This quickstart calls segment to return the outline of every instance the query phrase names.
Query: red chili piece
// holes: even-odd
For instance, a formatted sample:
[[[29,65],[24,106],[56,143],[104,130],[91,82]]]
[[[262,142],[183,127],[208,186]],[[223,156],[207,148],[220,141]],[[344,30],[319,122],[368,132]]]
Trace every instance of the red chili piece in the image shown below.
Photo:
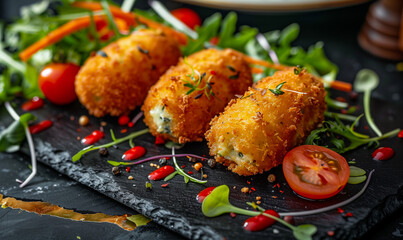
[[[401,130],[398,134],[399,139],[400,138],[403,138],[403,130]]]
[[[188,171],[188,174],[191,175],[194,173],[192,171]]]
[[[236,213],[231,212],[230,215],[233,219],[234,218],[236,217]]]
[[[146,153],[146,149],[143,147],[140,146],[136,146],[128,150],[123,154],[122,159],[126,160],[128,161],[137,159],[141,157]]]
[[[31,134],[35,134],[47,129],[48,128],[52,126],[53,122],[49,120],[45,120],[35,125],[29,127],[29,130]]]
[[[21,108],[25,111],[29,111],[41,108],[42,106],[43,108],[44,103],[43,99],[40,98],[35,96],[30,100],[24,103]]]
[[[249,218],[245,221],[243,225],[244,229],[245,229],[249,231],[259,231],[263,230],[268,227],[272,225],[277,221],[273,219],[268,217],[261,214],[260,215]],[[263,212],[265,213],[274,216],[278,218],[280,217],[278,213],[276,211],[272,210],[267,210]]]
[[[200,203],[202,203],[207,196],[216,188],[214,187],[209,187],[203,190],[196,196],[196,200]]]
[[[394,154],[394,150],[392,148],[386,147],[381,147],[377,149],[372,153],[372,158],[376,160],[387,160],[391,158]]]
[[[212,70],[209,72],[213,75],[216,75],[216,71]]]
[[[164,144],[165,142],[165,141],[161,136],[157,136],[155,140],[155,144],[158,145]]]
[[[83,139],[82,139],[81,143],[87,145],[91,145],[97,142],[104,137],[104,133],[103,132],[99,130],[96,130],[91,133],[91,134],[87,136]]]
[[[166,184],[162,184],[161,187],[164,188],[168,187],[169,183],[164,183]]]
[[[123,126],[128,124],[130,120],[130,119],[127,115],[123,115],[119,117],[118,121],[119,125]]]
[[[151,180],[155,181],[160,180],[166,177],[175,171],[175,170],[176,169],[169,165],[165,165],[167,166],[159,167],[161,168],[157,169],[148,175],[148,179]]]
[[[130,172],[130,167],[126,167],[126,172],[130,173],[128,172]]]
[[[129,122],[128,124],[128,128],[129,126],[130,128],[134,126],[134,123],[133,122]]]

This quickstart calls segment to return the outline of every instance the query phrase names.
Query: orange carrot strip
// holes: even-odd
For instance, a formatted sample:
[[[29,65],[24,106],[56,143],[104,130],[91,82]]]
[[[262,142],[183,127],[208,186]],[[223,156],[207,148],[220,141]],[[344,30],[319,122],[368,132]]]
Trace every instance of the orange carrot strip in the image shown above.
[[[19,56],[22,61],[26,61],[33,55],[40,50],[49,46],[59,41],[66,36],[85,28],[89,27],[91,23],[90,17],[85,17],[81,18],[75,19],[63,25],[57,29],[51,32],[43,38],[30,46],[21,52]],[[102,18],[98,16],[94,17],[94,21],[106,21]]]
[[[287,70],[293,68],[291,67],[279,64],[274,64],[264,60],[256,59],[246,55],[244,55],[245,59],[245,61],[249,63],[250,64],[254,64],[262,66],[279,70]]]
[[[251,69],[253,74],[256,74],[263,73],[263,69],[259,68],[252,67]]]
[[[330,87],[334,89],[346,92],[348,92],[352,91],[352,84],[350,83],[339,81],[335,80],[330,83]]]
[[[136,20],[147,25],[148,26],[155,29],[159,29],[169,36],[172,36],[178,42],[183,45],[186,45],[188,39],[186,34],[177,31],[169,27],[151,20],[141,16],[135,14],[130,12],[126,12],[122,11],[119,7],[114,6],[110,6],[110,10],[112,14],[116,17],[123,19],[127,22],[132,26],[136,26]],[[91,10],[95,11],[103,9],[101,4],[97,2],[91,2],[86,1],[82,2],[74,2],[72,5],[75,7]]]

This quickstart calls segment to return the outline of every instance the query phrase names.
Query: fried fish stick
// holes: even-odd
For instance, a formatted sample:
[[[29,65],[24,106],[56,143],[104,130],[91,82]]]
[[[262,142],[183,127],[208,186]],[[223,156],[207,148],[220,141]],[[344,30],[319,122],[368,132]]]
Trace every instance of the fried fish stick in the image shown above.
[[[299,74],[295,74],[293,70],[277,71],[272,77],[264,78],[246,92],[242,98],[231,101],[223,113],[213,119],[210,124],[210,128],[206,133],[206,138],[210,151],[210,155],[215,156],[215,160],[224,164],[232,171],[241,175],[254,175],[270,169],[282,163],[283,158],[288,151],[295,146],[302,143],[312,130],[316,128],[324,119],[324,113],[326,106],[324,99],[326,95],[322,80],[302,70]],[[284,83],[281,89],[284,93],[275,94],[269,90],[275,90],[280,83]]]
[[[128,112],[143,103],[149,89],[169,67],[176,64],[180,58],[181,54],[178,44],[172,39],[164,35],[162,32],[150,30],[140,30],[127,37],[121,39],[105,47],[94,56],[89,58],[82,67],[76,78],[75,85],[76,92],[80,101],[88,110],[90,114],[99,117],[109,114],[113,116],[117,116]]]
[[[243,55],[235,51],[229,49],[223,50],[209,49],[201,51],[181,60],[179,64],[169,69],[150,90],[142,108],[145,118],[145,122],[154,136],[159,136],[165,139],[169,139],[176,142],[183,143],[203,140],[205,131],[208,129],[210,120],[217,114],[222,111],[230,100],[234,98],[236,94],[242,94],[253,82],[250,66],[244,60]]]

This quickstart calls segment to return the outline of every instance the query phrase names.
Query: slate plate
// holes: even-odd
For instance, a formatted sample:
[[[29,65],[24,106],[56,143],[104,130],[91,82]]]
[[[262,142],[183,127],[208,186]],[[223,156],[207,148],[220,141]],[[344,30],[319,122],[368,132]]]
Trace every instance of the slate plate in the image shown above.
[[[349,185],[338,195],[326,201],[309,201],[296,196],[287,185],[283,177],[281,167],[276,168],[267,173],[252,177],[241,177],[230,172],[221,166],[211,169],[207,166],[203,168],[208,177],[208,183],[204,186],[192,183],[185,184],[181,175],[171,180],[168,188],[159,187],[165,182],[153,182],[153,191],[146,191],[145,184],[149,173],[154,170],[148,163],[132,167],[130,174],[123,170],[121,176],[114,176],[111,172],[111,167],[105,160],[119,160],[124,151],[129,148],[128,143],[123,143],[116,148],[109,148],[110,156],[102,157],[95,151],[85,155],[80,162],[73,164],[70,158],[83,147],[76,137],[84,137],[99,127],[101,121],[106,121],[105,133],[112,126],[118,138],[127,134],[120,134],[121,127],[116,124],[117,118],[106,118],[102,119],[90,118],[91,124],[86,127],[80,127],[77,122],[79,116],[88,112],[77,102],[66,107],[58,107],[47,103],[44,108],[34,112],[39,120],[52,119],[55,125],[34,137],[38,160],[79,182],[92,188],[99,192],[120,202],[151,218],[156,222],[186,237],[194,239],[235,239],[243,238],[264,239],[271,237],[291,238],[292,233],[280,224],[261,232],[250,233],[243,230],[241,226],[246,216],[237,216],[233,219],[228,215],[212,218],[205,218],[201,212],[201,206],[195,199],[196,195],[206,187],[226,184],[231,188],[230,200],[235,206],[246,207],[245,201],[255,201],[256,196],[262,196],[262,207],[274,209],[281,212],[313,209],[331,205],[347,199],[359,191],[363,185]],[[377,223],[403,205],[403,159],[402,140],[394,138],[381,141],[381,146],[389,146],[397,151],[392,159],[382,162],[372,160],[370,156],[373,149],[362,148],[344,155],[347,160],[356,160],[357,166],[367,170],[376,169],[373,179],[364,195],[344,208],[346,212],[352,212],[354,216],[346,219],[336,211],[315,215],[295,218],[296,224],[310,223],[318,226],[318,232],[315,236],[316,239],[326,238],[328,230],[334,231],[336,239],[354,239],[361,236]],[[403,116],[399,106],[395,106],[379,101],[373,101],[373,107],[376,111],[375,120],[383,132],[399,127],[399,121]],[[154,137],[148,134],[135,139],[134,144],[146,147],[148,156],[171,153],[164,147],[154,145]],[[187,145],[176,153],[192,153],[202,155],[209,155],[206,143],[193,143]],[[2,106],[0,114],[2,120],[0,125],[6,126],[12,121]],[[239,190],[244,186],[256,188],[256,192],[246,195]],[[179,160],[180,165],[186,164],[186,171],[192,170],[191,165],[185,157]],[[268,183],[267,177],[271,172],[278,178],[274,184]],[[139,122],[135,127],[127,129],[131,132],[145,128],[144,124]],[[107,133],[105,138],[99,144],[109,142],[111,137]],[[29,153],[25,145],[22,152]],[[133,180],[126,179],[129,175],[134,176]],[[274,233],[272,229],[278,229],[280,233]],[[273,186],[279,182],[280,188]],[[198,178],[200,174],[193,170]],[[73,115],[76,120],[70,120]]]

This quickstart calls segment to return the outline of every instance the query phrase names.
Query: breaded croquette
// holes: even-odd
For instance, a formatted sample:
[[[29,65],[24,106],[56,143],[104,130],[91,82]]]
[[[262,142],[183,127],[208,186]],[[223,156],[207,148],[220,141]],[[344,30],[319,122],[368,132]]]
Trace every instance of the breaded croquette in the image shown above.
[[[203,140],[205,131],[208,129],[210,120],[217,114],[222,111],[230,100],[234,98],[236,94],[242,94],[253,82],[250,66],[244,60],[243,55],[233,50],[227,49],[223,50],[211,49],[207,49],[196,53],[180,61],[177,66],[171,67],[150,90],[142,108],[145,116],[145,122],[154,136],[159,136],[165,139],[169,139],[176,142],[183,143]]]
[[[113,116],[117,116],[128,112],[143,103],[149,89],[169,67],[176,64],[181,56],[181,52],[177,43],[171,38],[166,36],[161,32],[150,30],[138,30],[129,36],[112,43],[101,50],[94,56],[89,58],[82,67],[76,78],[75,85],[76,92],[80,101],[88,110],[90,114],[99,117],[109,114]]]
[[[211,127],[206,133],[206,138],[210,151],[210,155],[215,156],[215,160],[224,164],[232,171],[241,175],[254,175],[270,169],[282,163],[283,158],[290,149],[303,142],[310,132],[318,126],[324,119],[324,113],[326,106],[324,99],[326,95],[322,80],[310,74],[304,70],[300,71],[287,70],[277,72],[271,77],[264,78],[246,92],[243,97],[230,102],[225,111],[211,121]],[[280,83],[284,83],[280,89]]]

